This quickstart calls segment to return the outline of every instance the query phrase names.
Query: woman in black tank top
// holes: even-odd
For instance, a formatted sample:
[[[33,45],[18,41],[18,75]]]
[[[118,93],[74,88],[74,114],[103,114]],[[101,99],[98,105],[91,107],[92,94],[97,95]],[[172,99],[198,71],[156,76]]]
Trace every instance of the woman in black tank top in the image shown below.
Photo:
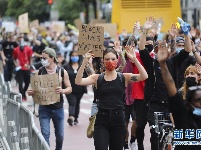
[[[125,87],[121,86],[123,85],[127,86],[128,83],[133,82],[141,81],[147,79],[148,75],[143,67],[136,58],[133,47],[128,46],[126,49],[126,53],[131,62],[135,64],[139,70],[139,74],[126,73],[122,74],[124,80],[120,79],[120,75],[116,73],[116,68],[118,59],[118,55],[116,51],[112,48],[107,48],[103,53],[103,63],[105,67],[106,71],[102,74],[94,74],[86,78],[82,78],[83,73],[86,65],[91,57],[95,56],[90,49],[86,54],[82,65],[78,71],[75,81],[75,84],[82,85],[89,85],[93,84],[97,87],[98,107],[98,112],[96,116],[96,120],[94,128],[94,144],[96,150],[108,150],[108,146],[110,150],[122,150],[124,142],[126,132],[125,127],[125,122],[123,109],[124,105],[124,98]],[[123,80],[125,83],[121,84]],[[99,78],[103,75],[102,79]]]

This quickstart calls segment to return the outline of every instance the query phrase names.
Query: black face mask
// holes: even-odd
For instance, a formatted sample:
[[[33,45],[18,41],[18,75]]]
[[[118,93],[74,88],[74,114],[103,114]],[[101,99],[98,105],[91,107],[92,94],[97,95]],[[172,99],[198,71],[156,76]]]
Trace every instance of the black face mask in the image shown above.
[[[192,77],[188,77],[184,80],[186,80],[186,85],[189,87],[193,86],[197,86],[196,78]]]
[[[147,44],[149,45],[145,45],[145,46],[148,50],[150,53],[153,49],[153,45],[151,44]]]

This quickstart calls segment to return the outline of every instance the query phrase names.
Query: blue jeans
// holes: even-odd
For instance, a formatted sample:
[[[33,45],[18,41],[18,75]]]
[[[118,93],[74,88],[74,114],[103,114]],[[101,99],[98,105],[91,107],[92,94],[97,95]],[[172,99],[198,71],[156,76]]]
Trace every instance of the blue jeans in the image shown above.
[[[62,150],[62,148],[64,137],[64,110],[63,108],[55,109],[56,110],[52,109],[40,105],[39,108],[39,118],[41,130],[41,132],[48,144],[50,145],[49,139],[50,135],[50,120],[52,119],[54,126],[55,130],[56,142],[56,150]]]

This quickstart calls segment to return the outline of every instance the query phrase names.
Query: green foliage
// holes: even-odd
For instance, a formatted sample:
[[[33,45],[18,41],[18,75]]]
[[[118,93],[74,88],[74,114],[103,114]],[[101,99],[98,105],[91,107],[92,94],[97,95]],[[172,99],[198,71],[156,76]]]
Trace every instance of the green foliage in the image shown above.
[[[4,16],[7,8],[7,0],[0,0],[0,16]]]
[[[73,21],[74,19],[79,18],[79,13],[82,12],[82,2],[79,0],[57,0],[57,7],[56,7],[59,12],[59,15],[62,20],[64,20],[68,21],[68,23],[74,24]]]
[[[46,0],[6,0],[8,1],[8,5],[6,13],[7,16],[11,16],[16,18],[17,19],[19,15],[23,14],[24,13],[28,12],[29,16],[29,19],[32,20],[39,19],[39,21],[42,21],[49,20],[49,18],[50,4],[49,6]]]

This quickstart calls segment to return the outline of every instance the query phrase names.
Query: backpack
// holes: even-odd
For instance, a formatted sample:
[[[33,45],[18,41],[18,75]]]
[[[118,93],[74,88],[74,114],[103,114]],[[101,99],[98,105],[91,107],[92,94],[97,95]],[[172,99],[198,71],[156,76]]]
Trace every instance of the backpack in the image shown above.
[[[57,67],[57,72],[59,76],[59,72],[61,68],[61,70],[62,84],[62,88],[66,88],[66,87],[64,83],[64,68],[62,67]],[[40,67],[38,73],[38,75],[42,75],[40,74],[43,73],[47,72],[45,69],[45,67]]]
[[[123,74],[124,73],[117,72],[117,78],[119,79],[124,90],[124,92],[122,96],[122,100],[125,107],[126,94],[125,93],[126,86],[125,88],[125,78]],[[97,90],[96,88],[97,92],[96,90],[97,97],[96,95],[96,100],[98,100],[99,95],[99,91],[98,90],[101,85],[102,82],[105,74],[104,72],[100,74],[97,81]]]

